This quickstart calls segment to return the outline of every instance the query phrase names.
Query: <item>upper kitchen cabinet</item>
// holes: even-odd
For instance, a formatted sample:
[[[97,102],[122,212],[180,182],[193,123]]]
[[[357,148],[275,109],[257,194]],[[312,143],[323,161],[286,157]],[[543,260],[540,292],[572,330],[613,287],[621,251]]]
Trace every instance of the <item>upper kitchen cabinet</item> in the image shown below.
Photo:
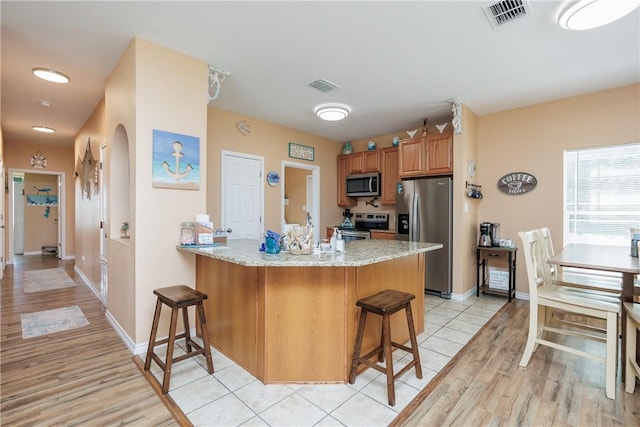
[[[443,175],[452,174],[453,170],[453,135],[450,133],[439,134],[429,135],[427,139],[427,174],[434,175]]]
[[[337,185],[337,202],[338,206],[345,207],[351,207],[357,205],[357,199],[346,196],[346,177],[348,174],[348,168],[349,158],[352,155],[340,155],[337,159],[337,170],[338,174]]]
[[[347,173],[348,175],[361,173],[376,172],[380,172],[380,150],[371,150],[367,151],[355,153],[348,155],[348,166]]]
[[[421,136],[413,138],[401,140],[399,144],[399,177],[408,177],[424,175],[426,168],[424,164],[425,158],[425,145]]]
[[[398,147],[389,147],[381,150],[381,170],[382,182],[381,205],[395,205],[396,197],[396,186],[399,179],[399,151]]]
[[[453,135],[450,133],[436,134],[425,137],[418,137],[409,139],[401,140],[399,146],[399,177],[412,177],[434,175],[448,175],[453,173]]]

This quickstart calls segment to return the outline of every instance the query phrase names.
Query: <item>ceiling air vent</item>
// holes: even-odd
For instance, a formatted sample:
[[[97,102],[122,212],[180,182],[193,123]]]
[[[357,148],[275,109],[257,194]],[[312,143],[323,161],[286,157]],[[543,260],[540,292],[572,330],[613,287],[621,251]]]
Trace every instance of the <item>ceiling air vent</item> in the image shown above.
[[[485,14],[493,27],[495,28],[507,23],[526,16],[531,15],[531,10],[527,0],[505,0],[503,1],[499,1],[483,7]]]
[[[309,86],[319,90],[320,91],[324,93],[326,93],[332,91],[332,90],[340,88],[340,86],[334,84],[326,80],[322,79],[318,79],[309,83]]]

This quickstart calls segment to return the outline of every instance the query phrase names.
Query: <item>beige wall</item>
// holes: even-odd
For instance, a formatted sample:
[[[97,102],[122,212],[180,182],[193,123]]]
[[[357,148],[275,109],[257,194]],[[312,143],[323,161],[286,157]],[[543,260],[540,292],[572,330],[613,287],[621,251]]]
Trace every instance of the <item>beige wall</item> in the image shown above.
[[[101,232],[100,225],[100,195],[95,193],[92,187],[91,198],[83,197],[81,179],[75,179],[76,231],[75,237],[76,253],[76,268],[82,271],[85,278],[97,292],[100,288],[100,236]],[[105,102],[103,98],[83,126],[74,141],[75,164],[79,166],[85,155],[87,148],[90,147],[92,157],[99,162],[101,147],[106,144],[105,125]],[[108,187],[104,180],[98,183],[98,191],[103,190]]]
[[[14,169],[18,169],[29,171],[34,169],[29,163],[32,156],[39,150],[47,159],[47,166],[43,169],[35,170],[40,173],[63,173],[65,180],[65,204],[64,209],[66,217],[65,219],[65,251],[59,255],[67,258],[73,258],[75,255],[75,244],[74,240],[75,226],[75,208],[74,191],[75,179],[74,174],[73,149],[71,148],[56,146],[44,146],[40,144],[31,144],[27,142],[11,141],[5,141],[5,170]],[[8,250],[8,243],[5,247],[5,255]],[[8,204],[6,206],[8,210]]]
[[[180,222],[191,220],[206,209],[207,179],[207,108],[208,68],[206,63],[141,39],[137,39],[136,66],[136,139],[131,146],[135,154],[131,166],[132,185],[135,189],[135,210],[133,235],[135,248],[136,313],[140,316],[136,321],[135,342],[145,342],[148,338],[156,302],[153,289],[183,283],[195,288],[195,256],[176,251],[175,246],[178,242]],[[167,131],[199,138],[201,178],[199,190],[152,188],[152,134],[154,129]]]
[[[507,111],[480,117],[478,121],[478,169],[477,182],[483,185],[484,200],[478,201],[478,222],[487,221],[500,223],[501,236],[514,239],[522,246],[516,232],[544,226],[550,227],[556,249],[563,247],[563,150],[629,143],[640,141],[640,85],[629,86]],[[537,178],[539,185],[531,192],[523,195],[511,196],[499,192],[496,185],[499,178],[508,173],[517,171],[529,172]],[[517,291],[528,293],[524,263],[519,252],[517,283]]]
[[[341,145],[336,141],[302,132],[253,118],[212,107],[208,108],[208,155],[207,212],[217,228],[221,223],[220,178],[221,151],[224,150],[264,157],[265,174],[273,169],[282,175],[282,161],[286,160],[320,166],[320,230],[324,230],[326,226],[336,224],[342,221],[341,210],[336,205],[337,167],[336,157],[341,151]],[[281,230],[281,184],[274,187],[268,185],[265,178],[264,183],[264,229]],[[289,141],[315,148],[315,160],[311,162],[287,157]],[[246,135],[240,134],[235,125],[244,119],[251,127],[251,132]]]

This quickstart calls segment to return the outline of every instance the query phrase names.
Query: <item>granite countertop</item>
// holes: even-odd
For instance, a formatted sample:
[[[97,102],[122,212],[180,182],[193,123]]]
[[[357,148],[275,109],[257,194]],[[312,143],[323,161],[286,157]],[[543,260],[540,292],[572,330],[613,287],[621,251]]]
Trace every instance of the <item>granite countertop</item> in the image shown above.
[[[442,248],[442,244],[388,240],[375,240],[365,239],[345,242],[345,252],[341,253],[331,252],[324,252],[307,255],[293,255],[287,252],[281,252],[277,254],[267,254],[258,250],[258,240],[250,239],[228,239],[226,246],[206,247],[205,248],[177,246],[178,250],[247,266],[292,267],[356,267],[403,257]]]

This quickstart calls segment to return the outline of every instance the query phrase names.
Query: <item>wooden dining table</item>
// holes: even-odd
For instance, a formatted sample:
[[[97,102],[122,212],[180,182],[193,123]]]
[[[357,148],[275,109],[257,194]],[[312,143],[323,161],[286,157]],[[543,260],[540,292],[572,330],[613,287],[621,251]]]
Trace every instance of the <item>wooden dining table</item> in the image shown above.
[[[638,257],[630,257],[630,246],[621,246],[590,244],[579,244],[575,243],[566,246],[546,262],[561,266],[621,273],[622,277],[622,290],[621,301],[626,302],[633,301],[634,293],[634,283],[635,275],[640,274],[640,265]],[[626,330],[626,317],[622,315],[622,349],[623,361],[626,360],[625,334]],[[640,345],[637,345],[637,357],[640,358]],[[623,374],[625,369],[625,363],[622,363]],[[640,344],[640,333],[637,338]],[[621,378],[624,380],[624,373]]]

